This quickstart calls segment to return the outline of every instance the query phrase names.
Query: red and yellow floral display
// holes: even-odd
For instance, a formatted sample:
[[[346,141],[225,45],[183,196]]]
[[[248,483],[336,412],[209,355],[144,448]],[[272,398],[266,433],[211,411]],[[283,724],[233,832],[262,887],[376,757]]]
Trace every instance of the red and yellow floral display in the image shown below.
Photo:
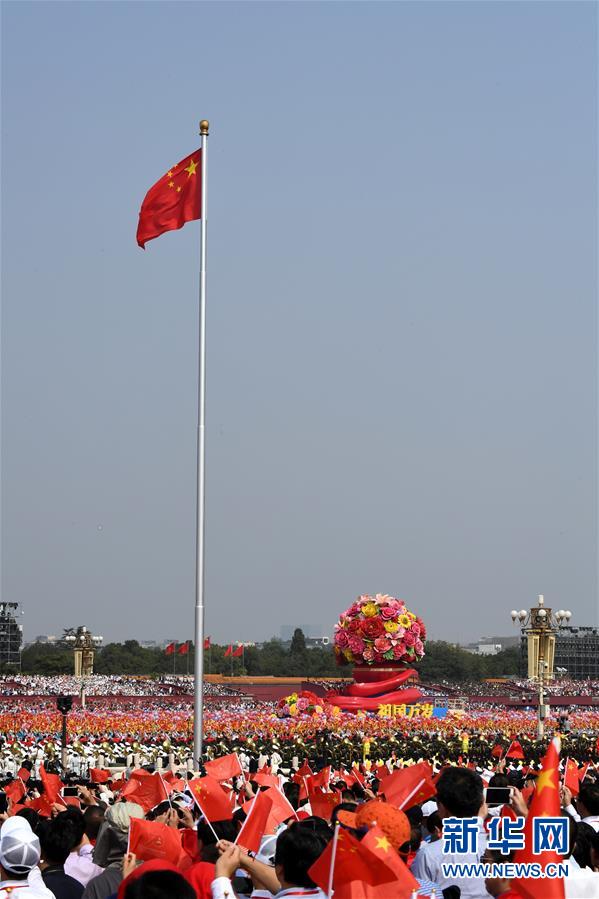
[[[339,664],[367,665],[383,664],[389,662],[400,662],[411,664],[420,660],[425,654],[424,644],[426,632],[423,620],[409,611],[403,601],[385,594],[377,594],[376,596],[362,595],[340,616],[339,623],[335,626],[334,645],[336,657]]]

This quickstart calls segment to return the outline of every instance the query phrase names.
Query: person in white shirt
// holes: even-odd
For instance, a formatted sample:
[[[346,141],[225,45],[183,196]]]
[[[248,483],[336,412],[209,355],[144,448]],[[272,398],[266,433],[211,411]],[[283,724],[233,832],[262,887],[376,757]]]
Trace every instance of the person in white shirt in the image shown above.
[[[438,811],[441,818],[477,818],[476,851],[465,853],[443,853],[444,842],[443,838],[429,843],[422,843],[417,853],[411,869],[416,879],[438,883],[442,890],[452,885],[459,886],[461,899],[488,899],[489,895],[483,877],[473,878],[445,877],[443,869],[443,865],[476,863],[481,860],[487,846],[487,839],[484,823],[488,810],[484,800],[483,783],[481,777],[470,769],[459,767],[452,767],[445,770],[439,779],[437,786],[437,797]]]

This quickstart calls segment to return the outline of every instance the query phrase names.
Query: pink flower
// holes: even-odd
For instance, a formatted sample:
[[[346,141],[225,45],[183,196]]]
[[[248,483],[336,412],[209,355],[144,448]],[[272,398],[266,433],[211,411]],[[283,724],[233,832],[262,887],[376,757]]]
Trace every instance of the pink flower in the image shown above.
[[[420,626],[416,620],[415,622],[413,622],[411,627],[411,631],[415,636],[419,636],[420,632]]]
[[[374,660],[375,656],[374,650],[370,647],[366,647],[363,652],[363,659],[368,662]]]
[[[423,655],[424,653],[424,645],[421,640],[417,639],[414,647],[417,654],[419,655]]]
[[[411,647],[415,645],[417,637],[410,631],[406,631],[403,639],[407,647]]]
[[[386,636],[380,636],[375,640],[374,645],[376,651],[380,653],[384,653],[391,648],[391,643],[390,639]]]
[[[405,646],[400,643],[393,647],[393,653],[394,659],[398,660],[402,658],[404,654],[405,650]]]
[[[356,635],[351,635],[348,639],[348,644],[349,648],[354,655],[359,655],[363,652],[365,645],[364,641],[360,637]]]
[[[381,609],[381,617],[385,620],[390,620],[395,618],[397,613],[396,609],[389,606],[383,606]]]
[[[309,704],[308,700],[304,698],[300,698],[297,702],[297,706],[298,710],[303,711],[307,709]]]
[[[335,643],[338,647],[343,648],[347,647],[349,642],[347,632],[342,629],[338,629],[335,634]]]

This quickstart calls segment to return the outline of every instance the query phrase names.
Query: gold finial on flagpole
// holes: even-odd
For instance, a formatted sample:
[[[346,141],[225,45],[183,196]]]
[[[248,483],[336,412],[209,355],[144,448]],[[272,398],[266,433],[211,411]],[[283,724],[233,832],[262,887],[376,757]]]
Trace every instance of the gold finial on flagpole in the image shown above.
[[[201,120],[200,123],[200,134],[203,135],[208,135],[209,131],[209,121],[207,120]]]

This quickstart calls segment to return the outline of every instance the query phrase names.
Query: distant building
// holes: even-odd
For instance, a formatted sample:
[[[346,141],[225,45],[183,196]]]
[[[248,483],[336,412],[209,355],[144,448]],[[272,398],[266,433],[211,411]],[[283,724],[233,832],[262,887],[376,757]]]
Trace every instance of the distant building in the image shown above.
[[[35,637],[33,642],[41,644],[55,644],[59,641],[59,637],[55,635],[39,635]]]
[[[23,638],[23,628],[21,624],[17,623],[16,615],[18,614],[18,603],[9,602],[11,603],[0,603],[0,663],[20,665],[20,653],[22,648]]]
[[[564,626],[556,633],[556,640],[554,662],[554,671],[560,676],[571,678],[576,680],[589,679],[595,680],[599,678],[599,628],[587,626],[583,627]],[[522,672],[527,670],[527,642],[524,636],[521,641]],[[558,668],[563,670],[557,672]]]
[[[469,644],[462,648],[472,653],[480,655],[494,655],[508,648],[518,645],[519,638],[511,636],[507,637],[497,636],[491,636],[487,637],[483,636],[478,642]]]

